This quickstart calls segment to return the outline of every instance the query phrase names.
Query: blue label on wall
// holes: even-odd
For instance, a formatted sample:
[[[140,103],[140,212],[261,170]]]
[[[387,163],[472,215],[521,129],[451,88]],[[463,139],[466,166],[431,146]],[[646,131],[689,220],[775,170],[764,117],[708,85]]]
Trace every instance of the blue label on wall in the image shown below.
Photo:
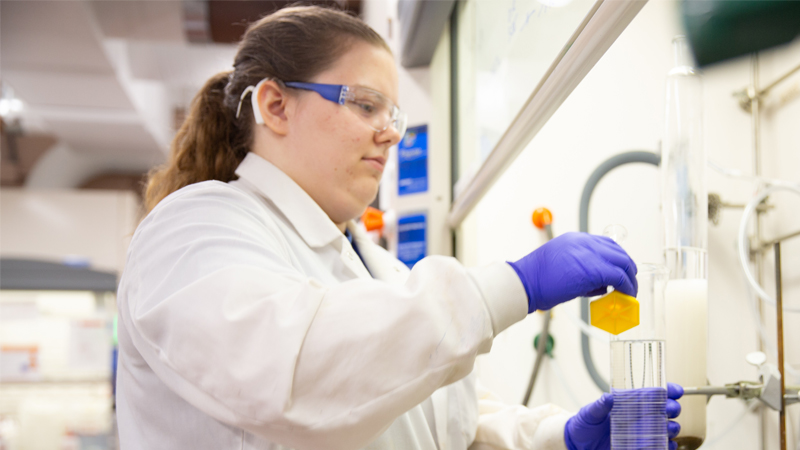
[[[398,223],[398,259],[404,263],[410,268],[425,256],[427,251],[426,238],[426,214],[416,214],[418,215],[406,216],[399,218]]]
[[[404,195],[425,192],[428,190],[428,169],[427,165],[428,147],[428,140],[427,125],[409,128],[398,146],[398,164],[399,168],[398,191],[399,195]]]

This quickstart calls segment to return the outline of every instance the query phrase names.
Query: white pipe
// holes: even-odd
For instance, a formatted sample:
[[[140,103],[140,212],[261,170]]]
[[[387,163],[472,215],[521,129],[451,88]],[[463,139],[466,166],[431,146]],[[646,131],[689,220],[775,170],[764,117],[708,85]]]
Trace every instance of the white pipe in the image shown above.
[[[781,184],[767,187],[752,199],[746,206],[740,223],[738,239],[738,246],[739,258],[742,269],[747,280],[761,299],[770,305],[775,306],[776,302],[774,297],[768,294],[756,280],[750,268],[749,259],[749,253],[750,247],[747,232],[748,224],[750,217],[755,211],[758,205],[768,196],[778,191],[786,191],[793,192],[800,195],[800,186],[793,184]],[[790,307],[784,306],[783,310],[787,312],[800,312],[800,307]]]
[[[707,166],[721,174],[731,178],[740,179],[744,181],[755,182],[759,184],[768,185],[793,186],[797,186],[797,183],[785,180],[748,175],[737,169],[731,169],[722,166],[709,160]]]

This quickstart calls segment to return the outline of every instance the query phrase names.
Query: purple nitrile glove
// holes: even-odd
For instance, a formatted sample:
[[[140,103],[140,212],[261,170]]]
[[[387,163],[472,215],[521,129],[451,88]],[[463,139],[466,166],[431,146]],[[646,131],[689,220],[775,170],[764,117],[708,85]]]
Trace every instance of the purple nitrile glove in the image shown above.
[[[582,233],[571,232],[552,239],[518,261],[509,263],[516,272],[522,282],[528,297],[529,313],[535,310],[547,310],[559,304],[580,296],[591,296],[605,294],[607,286],[611,286],[628,295],[634,296],[638,293],[637,270],[636,265],[624,250],[610,238]]]
[[[583,407],[578,413],[567,421],[564,433],[565,442],[568,450],[610,450],[610,418],[609,414],[613,406],[613,396],[608,393],[604,393],[599,400]]]
[[[610,414],[614,404],[613,394],[604,393],[599,400],[584,407],[574,416],[569,419],[565,427],[564,436],[566,447],[570,450],[610,450],[611,421]],[[683,388],[679,385],[672,383],[668,383],[667,396],[665,411],[667,418],[675,418],[680,414],[681,406],[676,400],[683,395]],[[676,438],[680,430],[680,426],[677,422],[669,421],[667,425],[667,434],[670,439]],[[658,389],[663,397],[663,389],[657,388],[634,389],[630,392],[638,392],[639,396],[650,397]],[[669,450],[677,450],[677,443],[669,440]],[[643,421],[648,422],[646,416]]]
[[[668,387],[668,398],[666,406],[666,412],[669,419],[673,419],[678,417],[681,411],[681,405],[676,401],[684,395],[683,387],[674,383],[667,383]],[[669,440],[669,450],[677,450],[678,444],[672,440],[678,436],[681,428],[679,423],[670,420],[667,425],[667,429]]]

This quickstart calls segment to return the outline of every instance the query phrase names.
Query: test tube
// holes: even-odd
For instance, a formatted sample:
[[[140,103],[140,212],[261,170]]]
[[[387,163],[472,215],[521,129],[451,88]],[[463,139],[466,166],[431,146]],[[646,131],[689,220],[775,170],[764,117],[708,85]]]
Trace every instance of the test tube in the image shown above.
[[[667,387],[665,368],[666,354],[665,290],[670,271],[663,265],[638,264],[637,278],[639,289],[637,298],[639,306],[639,325],[612,337],[611,345],[611,391],[614,398],[614,404],[611,414],[611,450],[667,450],[668,444],[666,407]]]

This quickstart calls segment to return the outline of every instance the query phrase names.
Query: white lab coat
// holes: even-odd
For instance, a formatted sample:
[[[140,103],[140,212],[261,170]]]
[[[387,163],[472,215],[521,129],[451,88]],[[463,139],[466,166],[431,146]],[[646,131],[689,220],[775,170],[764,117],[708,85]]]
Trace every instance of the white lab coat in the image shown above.
[[[239,180],[228,183],[209,181],[186,186],[161,201],[135,231],[119,290],[119,360],[117,386],[117,417],[122,450],[189,449],[193,450],[274,449],[434,449],[497,448],[565,449],[563,431],[567,415],[551,405],[532,410],[501,404],[482,390],[480,403],[471,371],[477,354],[488,351],[495,335],[527,314],[525,291],[513,270],[505,263],[469,270],[450,257],[425,257],[410,271],[352,224],[348,224],[369,272],[344,235],[300,187],[273,165],[251,152],[237,169]]]

